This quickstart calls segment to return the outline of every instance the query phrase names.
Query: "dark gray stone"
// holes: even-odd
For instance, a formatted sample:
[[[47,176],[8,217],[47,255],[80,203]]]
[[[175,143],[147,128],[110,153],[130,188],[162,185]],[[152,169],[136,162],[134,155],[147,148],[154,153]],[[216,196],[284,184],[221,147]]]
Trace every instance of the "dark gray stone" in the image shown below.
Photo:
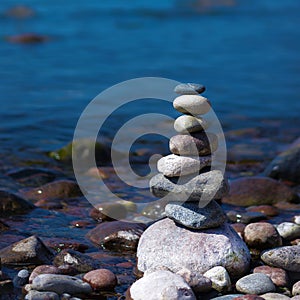
[[[229,192],[229,188],[228,181],[223,176],[222,172],[217,170],[213,170],[193,177],[187,177],[185,182],[177,181],[179,182],[173,181],[162,174],[158,174],[150,180],[150,188],[155,197],[161,198],[166,197],[170,201],[180,201],[199,202],[201,197],[201,203],[200,203],[202,207],[209,203],[213,199],[220,199]]]
[[[205,229],[218,227],[225,223],[227,217],[223,212],[220,206],[213,200],[208,205],[203,208],[199,208],[198,203],[185,203],[181,204],[176,202],[168,203],[165,210],[167,216],[172,219],[177,223],[181,224],[187,227],[197,229]]]
[[[203,85],[195,83],[184,83],[177,85],[174,90],[175,92],[175,93],[183,95],[195,95],[203,93],[205,91],[205,87]]]

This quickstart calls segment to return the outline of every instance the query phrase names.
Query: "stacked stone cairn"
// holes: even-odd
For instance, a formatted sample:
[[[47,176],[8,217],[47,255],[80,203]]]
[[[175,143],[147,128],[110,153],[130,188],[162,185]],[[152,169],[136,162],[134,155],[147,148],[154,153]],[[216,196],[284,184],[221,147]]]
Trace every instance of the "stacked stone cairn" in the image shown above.
[[[226,222],[227,218],[216,200],[220,199],[229,192],[228,182],[223,176],[222,171],[211,169],[212,155],[218,148],[218,136],[209,132],[209,125],[202,116],[210,111],[211,107],[209,100],[200,95],[206,90],[201,84],[181,84],[175,87],[175,92],[180,95],[174,100],[173,105],[175,109],[184,114],[175,120],[174,127],[179,134],[172,137],[169,143],[171,154],[160,159],[157,164],[159,173],[150,180],[150,186],[152,193],[162,201],[166,201],[165,212],[167,217],[151,225],[143,234],[140,239],[137,252],[138,268],[145,276],[133,284],[130,290],[131,299],[138,300],[147,295],[147,299],[195,299],[195,293],[207,292],[211,287],[211,282],[208,278],[212,276],[222,277],[226,279],[223,287],[214,286],[219,292],[224,291],[228,292],[231,286],[230,278],[238,278],[248,271],[250,260],[250,254],[248,248],[235,231]]]

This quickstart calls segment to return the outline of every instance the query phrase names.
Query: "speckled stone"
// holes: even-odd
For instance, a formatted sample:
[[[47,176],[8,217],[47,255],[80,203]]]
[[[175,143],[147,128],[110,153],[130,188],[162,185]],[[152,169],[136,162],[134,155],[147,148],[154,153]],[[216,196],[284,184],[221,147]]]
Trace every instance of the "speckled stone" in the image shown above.
[[[206,132],[200,132],[196,133],[193,133],[189,135],[182,134],[171,137],[169,144],[170,151],[174,154],[185,156],[199,156],[197,155],[204,156],[209,155],[217,150],[218,146],[218,138],[215,134]]]
[[[184,83],[177,85],[174,90],[175,92],[175,93],[183,95],[197,95],[202,93],[205,91],[205,87],[203,85],[195,83]]]
[[[293,296],[300,295],[300,281],[296,282],[293,286],[292,290],[292,294]]]
[[[175,120],[174,124],[174,128],[177,132],[182,133],[187,133],[200,132],[208,128],[209,124],[208,123],[205,119],[198,117],[199,118],[189,115],[182,115]]]
[[[281,287],[288,287],[289,285],[289,280],[288,275],[286,271],[280,268],[276,268],[268,266],[261,266],[254,268],[253,273],[262,273],[270,277],[272,281],[276,286]]]
[[[283,238],[287,240],[291,240],[295,239],[300,238],[300,225],[290,222],[283,222],[277,226],[277,229],[279,233]]]
[[[184,203],[172,202],[166,205],[165,210],[166,216],[172,219],[177,223],[184,225],[186,227],[196,229],[205,229],[218,227],[225,223],[227,219],[220,206],[216,203],[213,199],[208,205],[200,209],[198,203]]]
[[[207,166],[211,165],[211,156],[192,157],[180,156],[173,154],[160,158],[157,163],[157,168],[159,172],[168,177],[175,177],[187,175],[195,173],[199,173],[200,170]]]
[[[213,268],[204,273],[203,276],[207,277],[208,278],[212,281],[212,287],[219,292],[225,293],[231,290],[231,281],[228,273],[224,267],[220,266],[217,266]]]

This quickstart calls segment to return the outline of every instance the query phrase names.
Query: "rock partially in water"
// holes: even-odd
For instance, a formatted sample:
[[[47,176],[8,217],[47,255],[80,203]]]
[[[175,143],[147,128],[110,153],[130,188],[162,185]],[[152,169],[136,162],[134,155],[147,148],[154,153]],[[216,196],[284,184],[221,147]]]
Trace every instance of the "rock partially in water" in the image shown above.
[[[30,275],[29,279],[29,283],[32,283],[33,279],[42,274],[61,274],[60,269],[52,265],[40,265],[35,268]]]
[[[44,244],[37,236],[32,236],[28,238],[17,242],[5,248],[0,250],[0,257],[3,265],[16,265],[21,264],[23,265],[27,264],[34,265],[47,264],[51,263],[53,258],[53,254]]]
[[[215,134],[206,132],[201,132],[197,133],[192,133],[189,135],[182,134],[171,137],[169,144],[170,151],[174,154],[182,156],[205,156],[209,155],[217,150],[218,146],[218,138]]]
[[[288,275],[286,271],[280,268],[276,268],[268,266],[258,266],[260,267],[256,267],[253,271],[253,273],[262,273],[270,277],[272,281],[276,286],[281,287],[288,287],[289,285],[289,280]]]
[[[35,290],[31,290],[25,297],[25,300],[60,300],[60,298],[58,294],[53,292],[40,292]]]
[[[244,233],[244,238],[247,245],[251,248],[262,250],[263,249],[268,249],[281,246],[282,244],[282,240],[278,232],[274,226],[272,224],[264,222],[260,222],[258,223],[252,223],[246,226]]]
[[[83,280],[89,283],[93,289],[97,291],[104,290],[110,290],[114,288],[117,284],[117,278],[114,273],[109,270],[105,269],[97,269],[99,270],[95,270],[91,271],[84,275]]]
[[[5,14],[6,16],[18,19],[26,19],[34,16],[35,15],[35,11],[31,8],[27,6],[22,5],[18,5],[16,6],[15,6],[6,11]]]
[[[19,196],[15,194],[5,190],[0,190],[0,216],[3,215],[8,216],[6,215],[14,214],[25,213],[35,208],[35,206]]]
[[[186,227],[194,229],[205,229],[218,227],[224,224],[227,218],[221,208],[216,201],[212,200],[208,205],[203,208],[199,208],[199,205],[196,203],[184,203],[172,202],[167,204],[165,210],[167,217],[171,218],[177,223],[184,225]]]
[[[87,283],[75,277],[64,275],[47,274],[43,274],[38,276],[33,280],[32,285],[32,290],[54,292],[58,294],[68,293],[72,295],[81,294],[91,294],[92,290],[91,286]]]
[[[256,274],[251,274],[244,277],[240,279],[236,282],[236,287],[237,291],[248,294],[262,294],[275,291],[276,290],[275,286],[271,280],[267,275],[260,273],[254,273]]]
[[[270,178],[264,177],[245,177],[232,181],[230,185],[230,193],[221,200],[225,203],[241,206],[246,206],[261,205],[266,204],[268,205],[277,203],[283,201],[292,202],[300,199],[298,197],[291,188],[280,182]]]
[[[175,177],[187,175],[197,173],[202,169],[210,165],[211,163],[211,156],[192,157],[180,156],[173,154],[171,154],[160,159],[157,163],[157,167],[158,171],[162,173],[164,176],[171,177]]]
[[[156,197],[161,198],[167,196],[170,201],[180,201],[199,202],[202,196],[203,203],[202,207],[206,205],[210,200],[215,199],[219,199],[228,193],[229,187],[227,179],[223,177],[222,171],[214,170],[187,179],[188,181],[183,184],[178,184],[170,179],[171,178],[167,178],[162,174],[158,174],[151,178],[149,185],[152,192]]]
[[[125,219],[127,215],[127,210],[125,206],[119,203],[104,202],[104,203],[99,204],[91,210],[90,215],[93,219],[99,222],[106,221],[116,220]]]
[[[154,201],[156,202],[151,202],[144,207],[142,211],[142,215],[148,218],[153,219],[155,220],[160,219],[166,216],[165,211],[165,207],[167,203],[168,202],[162,201]]]
[[[29,44],[37,43],[41,43],[46,42],[49,38],[43,35],[32,33],[24,33],[24,34],[8,36],[6,39],[8,41],[12,43]]]
[[[231,290],[231,281],[228,273],[224,267],[220,266],[217,266],[213,268],[204,273],[203,275],[208,278],[212,281],[212,287],[219,292],[224,293],[225,293]]]
[[[262,213],[267,216],[271,217],[279,215],[279,211],[276,207],[269,205],[260,205],[258,206],[251,206],[246,208],[247,211],[250,212],[258,212]]]
[[[227,214],[228,219],[233,222],[239,222],[245,224],[250,224],[248,223],[256,222],[267,219],[267,218],[263,213],[257,212],[247,212],[249,211],[244,212],[240,212],[232,210],[230,210]]]
[[[88,232],[87,237],[94,243],[108,249],[118,251],[134,251],[136,250],[139,239],[146,227],[143,223],[133,223],[118,221],[114,221],[112,222],[107,222],[100,224],[96,227]]]
[[[282,222],[284,223],[280,223],[277,227],[277,229],[282,238],[286,239],[287,240],[291,240],[295,239],[300,238],[300,225],[290,222]]]
[[[210,269],[216,266],[224,266],[232,277],[237,277],[246,273],[248,269],[250,260],[250,254],[248,248],[233,229],[227,223],[219,228],[204,230],[191,230],[178,225],[173,221],[169,219],[163,219],[150,226],[144,233],[140,240],[137,252],[138,262],[138,269],[143,272],[150,269],[162,266],[168,268],[175,273],[183,269],[190,270],[192,275],[203,274]]]
[[[133,284],[130,289],[130,299],[137,300],[162,300],[166,299],[183,300],[197,300],[192,290],[188,285],[183,279],[182,277],[171,272],[163,270],[152,273],[140,279]]]
[[[261,256],[261,259],[267,264],[271,266],[281,268],[288,271],[295,272],[299,272],[300,268],[300,246],[284,246],[286,247],[281,247],[265,251]]]
[[[79,273],[85,273],[95,269],[99,268],[99,263],[93,259],[89,256],[81,253],[77,251],[70,249],[65,249],[56,255],[53,262],[56,267],[59,267],[63,265],[68,265],[70,266]]]
[[[208,123],[205,119],[199,117],[197,118],[193,116],[187,115],[182,115],[175,120],[174,124],[174,128],[177,132],[182,133],[189,133],[202,131],[208,128],[209,124]]]
[[[82,196],[82,192],[81,192],[80,188],[76,182],[71,180],[58,180],[47,184],[40,187],[34,188],[23,189],[20,191],[24,197],[33,201],[46,200],[65,199],[78,197]]]
[[[14,277],[13,281],[14,287],[21,287],[25,286],[28,282],[29,276],[30,275],[27,269],[23,269],[18,272],[18,274]]]
[[[295,144],[287,150],[283,152],[274,159],[267,167],[264,172],[264,175],[277,179],[285,180],[300,184],[300,142],[298,139]]]

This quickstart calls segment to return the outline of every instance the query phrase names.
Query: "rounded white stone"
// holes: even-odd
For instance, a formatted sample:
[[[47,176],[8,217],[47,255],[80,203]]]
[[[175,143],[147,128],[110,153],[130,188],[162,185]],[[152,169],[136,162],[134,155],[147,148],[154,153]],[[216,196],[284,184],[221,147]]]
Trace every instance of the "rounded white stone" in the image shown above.
[[[194,132],[202,131],[208,128],[209,125],[207,121],[201,118],[197,118],[193,116],[189,115],[182,115],[175,120],[174,124],[174,128],[177,132],[181,133]]]
[[[178,111],[186,114],[197,115],[202,115],[207,113],[211,108],[211,106],[207,98],[203,97],[199,95],[183,95],[176,98],[173,103],[174,108]]]

